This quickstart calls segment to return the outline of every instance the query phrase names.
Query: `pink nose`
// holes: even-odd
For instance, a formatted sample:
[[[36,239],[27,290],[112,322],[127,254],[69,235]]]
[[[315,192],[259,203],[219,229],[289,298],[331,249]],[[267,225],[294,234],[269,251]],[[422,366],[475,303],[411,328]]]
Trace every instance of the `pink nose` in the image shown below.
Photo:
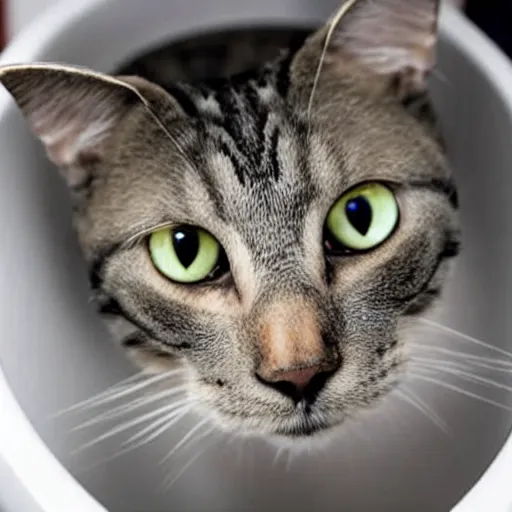
[[[315,375],[321,373],[321,368],[318,366],[314,366],[307,368],[298,370],[279,372],[276,373],[273,377],[274,382],[287,382],[291,384],[297,388],[297,390],[302,391],[306,388]]]
[[[329,377],[339,366],[338,358],[332,349],[329,350],[324,342],[319,317],[318,307],[301,296],[295,296],[277,300],[268,305],[259,319],[256,339],[260,357],[255,376],[261,383],[291,398],[296,402],[313,402]]]
[[[315,400],[317,395],[325,385],[328,379],[337,370],[337,364],[332,364],[326,365],[325,363],[321,365],[313,365],[303,369],[276,371],[266,375],[257,372],[257,379],[267,386],[270,387],[291,398],[297,403],[303,401],[311,403]]]

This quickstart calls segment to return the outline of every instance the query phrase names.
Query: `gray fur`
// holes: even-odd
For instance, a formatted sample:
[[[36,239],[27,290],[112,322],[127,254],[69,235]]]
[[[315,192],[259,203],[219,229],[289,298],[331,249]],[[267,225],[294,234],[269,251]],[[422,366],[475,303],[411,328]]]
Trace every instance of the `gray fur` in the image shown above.
[[[305,437],[336,426],[362,408],[375,405],[398,382],[405,363],[398,327],[404,319],[423,313],[440,294],[451,260],[459,248],[455,189],[434,122],[428,95],[419,84],[425,77],[422,61],[410,82],[410,69],[386,73],[358,60],[360,48],[352,42],[360,24],[366,31],[373,21],[361,23],[366,9],[382,3],[381,9],[414,9],[415,16],[427,16],[425,39],[433,35],[432,17],[438,12],[435,0],[361,0],[352,16],[340,23],[323,66],[309,113],[311,91],[328,28],[316,32],[297,52],[280,53],[276,44],[275,59],[251,72],[197,83],[170,82],[168,73],[156,85],[138,78],[117,77],[114,81],[96,73],[66,69],[21,66],[0,70],[0,81],[10,90],[32,125],[39,114],[37,100],[42,86],[50,84],[63,112],[78,96],[84,109],[89,107],[88,91],[117,106],[98,140],[74,140],[74,159],[60,164],[65,177],[81,176],[74,193],[76,229],[91,271],[91,283],[99,308],[120,340],[140,364],[164,370],[179,362],[190,369],[190,389],[206,412],[214,416],[223,428],[269,436]],[[282,303],[299,303],[314,313],[325,357],[340,366],[307,410],[258,380],[255,374],[262,363],[262,318],[272,317],[273,308]],[[400,225],[392,237],[372,252],[355,255],[325,258],[322,240],[325,219],[334,202],[353,185],[374,180],[391,183],[400,206]],[[217,238],[229,258],[231,273],[216,282],[189,286],[168,281],[153,267],[147,248],[147,235],[157,227],[176,224],[199,225]],[[350,51],[344,52],[344,31],[352,28]],[[50,128],[39,136],[65,143]],[[65,122],[77,123],[76,130],[84,130],[75,116]],[[398,23],[411,16],[387,16]],[[158,80],[153,71],[146,78]]]

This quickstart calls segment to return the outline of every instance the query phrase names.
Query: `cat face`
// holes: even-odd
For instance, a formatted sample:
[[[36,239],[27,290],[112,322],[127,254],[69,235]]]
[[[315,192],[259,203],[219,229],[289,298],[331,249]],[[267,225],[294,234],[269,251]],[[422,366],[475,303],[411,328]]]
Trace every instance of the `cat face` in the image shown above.
[[[201,85],[179,84],[163,89],[138,77],[109,77],[86,70],[50,65],[16,66],[0,69],[0,81],[7,87],[68,182],[74,202],[74,222],[91,274],[91,284],[100,310],[117,338],[141,366],[162,372],[179,364],[187,368],[189,392],[200,408],[226,429],[275,437],[306,438],[335,427],[362,408],[376,404],[399,381],[405,362],[400,328],[404,321],[422,313],[440,293],[450,261],[458,249],[458,230],[455,189],[433,122],[424,80],[433,63],[437,2],[430,0],[363,0],[346,2],[331,23],[310,37],[299,51],[290,53],[254,72]]]

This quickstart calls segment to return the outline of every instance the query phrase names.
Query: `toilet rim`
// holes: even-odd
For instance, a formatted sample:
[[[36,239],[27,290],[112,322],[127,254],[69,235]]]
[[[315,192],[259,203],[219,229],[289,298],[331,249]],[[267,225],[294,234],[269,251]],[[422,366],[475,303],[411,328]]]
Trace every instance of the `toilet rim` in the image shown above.
[[[13,488],[21,489],[34,501],[34,512],[67,512],[74,510],[85,512],[107,512],[74,478],[57,459],[39,436],[20,407],[0,367],[0,408],[3,417],[0,423],[0,462],[4,461],[12,472]],[[451,43],[493,83],[495,91],[512,117],[512,65],[497,47],[462,15],[451,6],[445,5],[440,27]],[[23,30],[0,56],[0,64],[29,62],[36,60],[61,32],[65,28],[85,14],[91,12],[106,0],[76,0],[72,2],[61,0]],[[479,510],[507,511],[512,509],[512,494],[510,490],[510,477],[512,473],[512,433],[505,442],[500,452],[475,485],[454,508],[452,512],[472,512]],[[12,105],[11,99],[5,91],[0,91],[0,120]],[[2,490],[10,488],[9,482],[2,482]]]

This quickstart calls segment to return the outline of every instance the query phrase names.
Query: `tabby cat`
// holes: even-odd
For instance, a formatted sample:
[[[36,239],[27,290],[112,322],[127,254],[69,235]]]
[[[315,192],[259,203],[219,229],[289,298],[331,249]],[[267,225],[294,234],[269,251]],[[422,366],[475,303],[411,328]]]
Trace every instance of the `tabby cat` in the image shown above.
[[[439,295],[459,245],[456,192],[428,96],[427,78],[434,65],[439,0],[348,0],[326,25],[262,65],[249,70],[232,69],[228,76],[198,76],[187,82],[176,80],[171,68],[161,70],[165,60],[142,76],[111,76],[84,69],[52,64],[15,65],[0,68],[0,81],[9,90],[53,162],[60,168],[72,194],[76,231],[90,270],[91,286],[100,311],[123,346],[143,368],[162,373],[178,366],[186,369],[188,392],[200,410],[226,430],[295,442],[313,438],[340,426],[346,418],[378,403],[399,383],[407,362],[401,326],[423,314]]]

